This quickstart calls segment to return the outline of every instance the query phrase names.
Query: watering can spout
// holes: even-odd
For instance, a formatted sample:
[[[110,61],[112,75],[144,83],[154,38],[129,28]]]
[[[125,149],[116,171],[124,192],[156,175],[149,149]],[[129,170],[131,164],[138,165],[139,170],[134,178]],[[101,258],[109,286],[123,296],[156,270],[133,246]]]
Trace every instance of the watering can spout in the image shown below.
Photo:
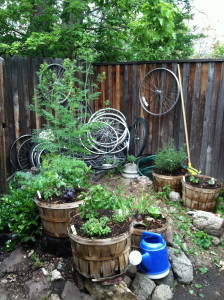
[[[143,254],[142,255],[139,251],[136,250],[132,251],[129,255],[129,262],[133,265],[139,265],[141,263],[145,265],[149,261],[150,257],[150,254],[147,252]]]

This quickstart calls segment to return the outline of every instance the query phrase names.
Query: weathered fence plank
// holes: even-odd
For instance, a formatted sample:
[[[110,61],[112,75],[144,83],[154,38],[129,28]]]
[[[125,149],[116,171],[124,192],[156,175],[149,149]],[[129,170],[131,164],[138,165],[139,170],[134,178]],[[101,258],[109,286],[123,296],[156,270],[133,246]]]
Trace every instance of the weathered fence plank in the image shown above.
[[[0,193],[6,192],[7,188],[6,183],[6,179],[7,173],[6,175],[7,170],[7,166],[6,162],[7,160],[5,142],[5,132],[6,130],[5,113],[4,109],[5,105],[5,97],[4,78],[4,60],[0,58]]]

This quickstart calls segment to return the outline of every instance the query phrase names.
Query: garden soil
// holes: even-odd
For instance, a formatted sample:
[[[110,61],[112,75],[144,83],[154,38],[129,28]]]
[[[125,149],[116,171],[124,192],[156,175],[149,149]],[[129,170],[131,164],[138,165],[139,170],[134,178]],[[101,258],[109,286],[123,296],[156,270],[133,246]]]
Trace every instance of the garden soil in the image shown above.
[[[25,260],[17,265],[13,272],[5,274],[0,280],[0,300],[14,300],[12,299],[23,300],[28,299],[27,283],[40,280],[43,276],[41,269],[50,270],[58,269],[62,275],[62,279],[50,283],[50,276],[46,278],[49,283],[49,293],[61,295],[67,281],[76,282],[76,277],[74,276],[73,263],[68,243],[65,248],[55,247],[51,248],[47,245],[43,246],[43,240],[41,237],[36,244],[18,248],[24,253]],[[175,284],[173,300],[195,300],[199,299],[212,300],[224,300],[224,266],[220,266],[218,262],[224,262],[224,247],[212,245],[208,250],[201,253],[195,257],[190,258],[194,266],[194,281],[189,285],[183,285],[179,283]],[[125,195],[131,194],[138,198],[141,196],[143,187],[138,180],[132,179],[125,179],[119,176],[112,175],[100,178],[94,178],[93,184],[104,183],[114,191],[120,185]],[[4,259],[10,256],[10,252],[7,252],[3,246],[3,239],[7,238],[3,232],[0,236],[0,265]],[[161,206],[166,207],[166,202],[161,199]],[[39,241],[42,240],[42,245]],[[58,253],[56,249],[60,250]],[[42,300],[43,298],[37,299]]]

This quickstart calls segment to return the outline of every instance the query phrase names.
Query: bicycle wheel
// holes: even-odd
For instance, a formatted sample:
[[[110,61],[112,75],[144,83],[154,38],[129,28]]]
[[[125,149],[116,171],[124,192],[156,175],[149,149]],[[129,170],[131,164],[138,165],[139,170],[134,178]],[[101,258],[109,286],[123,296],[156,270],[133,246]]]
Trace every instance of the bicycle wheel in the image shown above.
[[[137,157],[141,156],[145,148],[146,144],[147,137],[148,133],[147,124],[145,120],[145,119],[139,117],[135,119],[131,126],[130,133],[130,134],[129,154],[134,156]]]
[[[162,115],[169,112],[175,105],[178,100],[180,92],[179,82],[176,76],[173,72],[168,69],[164,68],[156,68],[147,73],[141,82],[139,90],[139,98],[142,106],[144,110],[153,115]]]
[[[9,154],[10,160],[10,162],[14,170],[15,171],[20,169],[20,167],[18,163],[17,154],[20,147],[22,143],[28,139],[29,139],[33,136],[31,134],[27,134],[22,136],[21,136],[16,139],[15,140],[12,144],[10,148]]]
[[[56,89],[58,85],[65,83],[66,80],[64,76],[66,70],[65,69],[62,65],[55,63],[52,64],[48,65],[43,71],[43,75],[39,77],[40,86],[40,90],[42,94],[45,99],[50,100],[54,94],[56,90],[58,91],[57,92],[57,96],[61,99],[59,102],[61,104],[65,102],[70,94],[70,92],[63,88],[59,90]],[[43,85],[40,84],[44,83],[43,84]]]
[[[80,140],[85,149],[92,153],[97,154],[105,154],[109,153],[115,149],[117,145],[118,137],[118,136],[114,128],[108,124],[103,122],[92,122],[90,123],[94,126],[91,126],[86,134],[86,137],[83,136]],[[97,123],[95,124],[92,123]]]
[[[96,115],[95,118],[92,118],[91,123],[92,121],[96,122],[100,122],[107,123],[114,128],[117,133],[118,137],[118,143],[121,143],[126,137],[129,131],[126,123],[124,119],[118,115],[116,115],[112,113],[102,113],[104,114]]]
[[[32,139],[31,138],[26,140],[20,145],[17,155],[17,158],[20,169],[23,170],[30,169],[32,167],[30,161],[30,151],[33,145]]]
[[[96,117],[100,116],[106,114],[104,113],[109,114],[116,115],[120,117],[124,120],[126,121],[126,118],[123,113],[122,114],[119,110],[112,108],[104,108],[102,109],[101,109],[96,112],[91,116],[90,121]]]

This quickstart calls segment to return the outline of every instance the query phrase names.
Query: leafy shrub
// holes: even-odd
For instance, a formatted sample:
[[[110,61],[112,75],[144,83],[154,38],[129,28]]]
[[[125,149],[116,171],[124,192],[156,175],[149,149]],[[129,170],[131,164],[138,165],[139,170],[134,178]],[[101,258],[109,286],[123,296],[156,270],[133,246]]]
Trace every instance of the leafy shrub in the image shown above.
[[[35,241],[35,237],[40,233],[40,223],[39,214],[37,210],[36,205],[32,198],[33,194],[26,190],[20,189],[12,190],[11,193],[2,197],[0,201],[0,230],[4,230],[12,232],[21,242]]]
[[[124,214],[131,209],[134,199],[131,197],[125,198],[119,189],[115,191],[110,191],[108,187],[103,186],[99,185],[96,185],[91,187],[86,191],[88,192],[82,192],[80,198],[84,200],[84,204],[80,206],[81,216],[83,217],[96,216],[99,209],[106,209],[115,211],[117,210],[121,210]]]
[[[108,222],[110,221],[108,217],[102,217],[99,219],[95,218],[91,218],[84,224],[83,224],[82,228],[84,232],[88,234],[88,235],[92,237],[95,236],[99,236],[104,235],[110,232],[110,228],[107,225]]]
[[[173,172],[182,166],[186,159],[186,153],[183,147],[178,151],[177,151],[173,142],[173,140],[171,143],[165,144],[163,150],[158,150],[156,154],[156,156],[155,163],[158,169],[162,172]]]
[[[194,235],[194,243],[198,245],[201,248],[208,249],[211,244],[212,240],[212,236],[209,235],[203,231],[197,231]]]

